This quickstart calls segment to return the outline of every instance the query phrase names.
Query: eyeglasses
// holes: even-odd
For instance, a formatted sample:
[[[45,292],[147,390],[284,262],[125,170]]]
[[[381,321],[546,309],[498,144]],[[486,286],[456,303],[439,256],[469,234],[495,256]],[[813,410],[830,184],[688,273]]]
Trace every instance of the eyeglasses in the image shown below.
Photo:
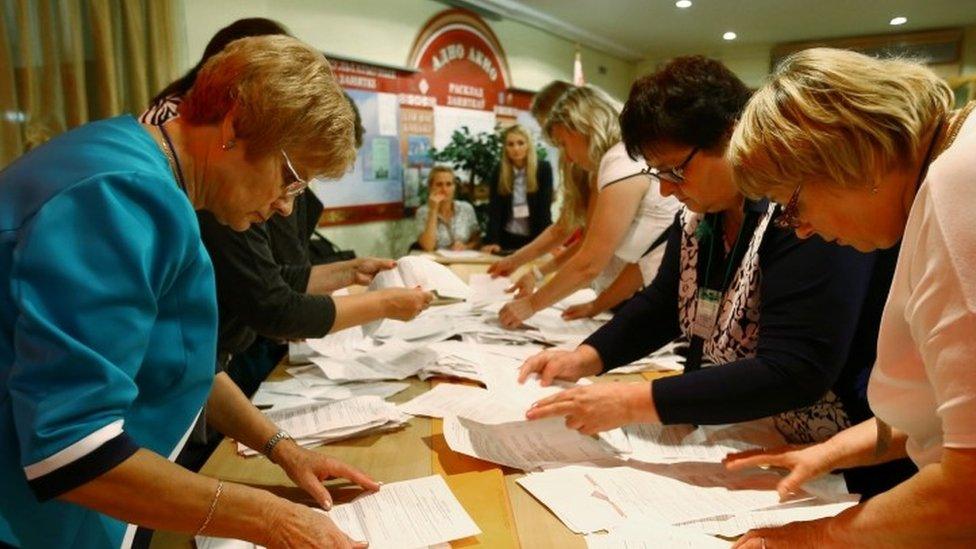
[[[283,180],[282,191],[283,197],[289,198],[301,195],[308,188],[308,182],[300,177],[294,167],[285,151],[281,150],[287,169],[283,174]]]
[[[642,173],[651,175],[674,184],[680,184],[684,182],[684,171],[690,162],[700,149],[698,147],[694,147],[687,157],[678,165],[666,170],[661,170],[655,167],[648,166]]]
[[[773,224],[782,229],[795,230],[800,226],[801,222],[798,211],[799,207],[798,203],[802,185],[798,185],[793,192],[789,200],[775,220]]]

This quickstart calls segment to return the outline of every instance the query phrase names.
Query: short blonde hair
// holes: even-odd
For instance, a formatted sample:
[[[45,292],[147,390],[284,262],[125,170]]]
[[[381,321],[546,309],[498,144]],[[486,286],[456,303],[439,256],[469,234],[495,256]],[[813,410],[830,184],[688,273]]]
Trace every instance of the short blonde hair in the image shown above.
[[[817,47],[793,54],[782,63],[748,103],[732,137],[728,153],[736,181],[742,191],[749,196],[769,196],[772,190],[791,192],[797,185],[815,182],[850,188],[877,185],[886,172],[918,161],[923,140],[951,108],[953,97],[948,85],[922,64],[901,59],[881,60],[851,51]]]
[[[355,158],[353,111],[335,79],[330,65],[321,53],[295,38],[281,35],[242,38],[232,42],[205,63],[180,106],[180,117],[193,126],[219,123],[230,111],[235,113],[234,130],[239,137],[247,140],[249,156],[258,157],[284,149],[300,171],[309,177],[337,178],[344,174]]]
[[[454,171],[451,167],[444,165],[438,165],[431,168],[430,172],[428,173],[427,182],[428,188],[433,182],[435,176],[439,173],[448,173],[452,175],[452,179],[456,179]]]
[[[508,135],[517,134],[525,140],[528,149],[526,159],[525,174],[526,192],[533,193],[538,190],[537,173],[537,153],[531,136],[527,129],[518,124],[514,124],[501,131],[501,140],[502,152],[497,189],[499,194],[505,196],[512,194],[514,178],[514,168],[505,150]]]

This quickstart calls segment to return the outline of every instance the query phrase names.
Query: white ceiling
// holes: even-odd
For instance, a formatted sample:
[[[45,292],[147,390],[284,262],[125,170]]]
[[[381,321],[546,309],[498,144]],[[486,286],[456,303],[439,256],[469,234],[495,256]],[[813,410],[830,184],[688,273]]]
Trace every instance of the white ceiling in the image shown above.
[[[678,9],[673,0],[475,0],[467,2],[559,34],[604,51],[629,58],[653,58],[665,54],[710,51],[725,44],[721,34],[733,30],[738,36],[734,44],[771,43],[964,26],[976,23],[976,0],[694,0],[691,8]],[[894,16],[906,16],[909,23],[896,27],[888,24]]]

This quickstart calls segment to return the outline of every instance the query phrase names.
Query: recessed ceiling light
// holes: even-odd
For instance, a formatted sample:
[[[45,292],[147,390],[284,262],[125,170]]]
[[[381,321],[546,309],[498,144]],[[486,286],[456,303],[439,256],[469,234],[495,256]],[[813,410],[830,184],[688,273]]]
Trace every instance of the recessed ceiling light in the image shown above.
[[[729,41],[734,40],[737,38],[737,34],[735,32],[729,31],[724,33],[722,37],[726,40]]]
[[[908,21],[906,17],[900,16],[899,16],[892,18],[890,21],[890,25],[895,26],[903,25],[904,24]]]
[[[674,3],[677,8],[682,8],[682,9],[691,7],[692,5],[692,1],[690,0],[678,0]]]

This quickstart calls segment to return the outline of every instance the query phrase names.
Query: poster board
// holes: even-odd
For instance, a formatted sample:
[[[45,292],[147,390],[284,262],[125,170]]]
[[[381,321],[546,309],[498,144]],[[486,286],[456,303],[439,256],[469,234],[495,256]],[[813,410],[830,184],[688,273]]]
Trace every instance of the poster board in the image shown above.
[[[419,205],[419,192],[432,166],[428,153],[432,147],[439,148],[448,142],[453,131],[465,125],[473,132],[490,131],[526,118],[533,92],[512,88],[504,51],[491,29],[474,13],[460,9],[449,9],[435,15],[420,30],[404,67],[383,66],[326,54],[342,87],[350,94],[360,111],[365,129],[364,142],[352,169],[337,181],[313,181],[312,188],[325,207],[320,225],[338,225],[403,218]]]

